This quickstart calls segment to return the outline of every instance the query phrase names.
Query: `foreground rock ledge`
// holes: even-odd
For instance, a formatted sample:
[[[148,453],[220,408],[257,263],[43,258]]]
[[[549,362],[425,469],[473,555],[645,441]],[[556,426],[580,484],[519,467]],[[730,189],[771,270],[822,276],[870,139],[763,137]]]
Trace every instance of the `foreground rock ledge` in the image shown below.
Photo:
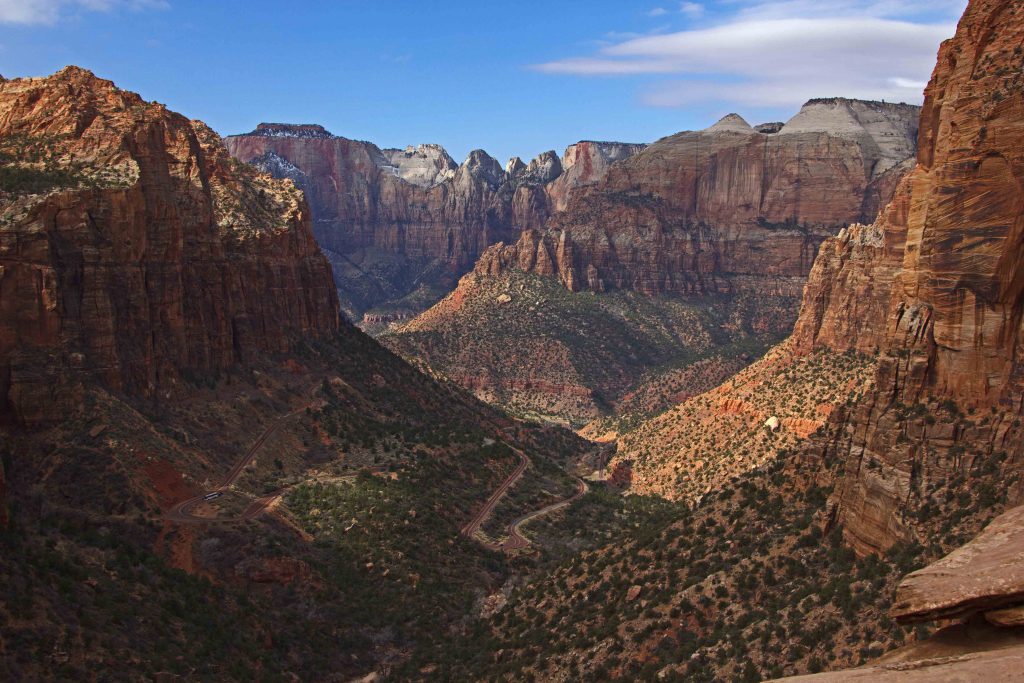
[[[931,565],[908,575],[899,586],[892,612],[893,617],[903,623],[967,616],[976,612],[1007,608],[1024,602],[1024,506],[1019,506],[998,517],[973,540]]]

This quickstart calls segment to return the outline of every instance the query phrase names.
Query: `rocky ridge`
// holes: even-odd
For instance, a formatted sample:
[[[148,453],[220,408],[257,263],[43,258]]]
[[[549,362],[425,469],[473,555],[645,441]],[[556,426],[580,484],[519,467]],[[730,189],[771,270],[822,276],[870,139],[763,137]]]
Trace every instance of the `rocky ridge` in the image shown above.
[[[787,125],[762,134],[734,113],[704,131],[679,133],[638,151],[603,145],[602,155],[579,156],[597,143],[579,143],[564,159],[573,162],[548,188],[549,195],[596,159],[614,160],[598,181],[580,185],[571,199],[540,228],[524,229],[515,244],[491,246],[453,292],[423,314],[390,330],[384,342],[407,358],[421,362],[486,399],[510,408],[572,421],[600,418],[587,432],[608,437],[651,413],[630,411],[625,396],[636,393],[644,382],[672,383],[669,377],[687,378],[674,393],[689,398],[699,384],[685,366],[716,352],[734,371],[750,363],[749,352],[778,342],[792,328],[805,282],[820,242],[852,221],[875,215],[879,202],[891,195],[901,174],[911,167],[918,107],[839,99],[810,101]],[[546,300],[545,310],[527,307],[513,325],[501,324],[502,308],[495,298],[517,272],[549,279],[573,293],[639,293],[667,311],[680,296],[701,320],[692,329],[706,337],[698,345],[681,340],[674,354],[657,353],[656,368],[638,369],[636,344],[599,349],[564,323],[577,319],[586,297],[532,297]],[[597,358],[618,357],[610,366],[628,371],[610,383],[597,378],[609,365]],[[563,377],[566,381],[544,382],[529,371],[540,357],[546,358],[542,378]],[[636,315],[625,305],[615,326],[631,328]],[[483,329],[505,329],[509,337],[497,340]],[[508,168],[525,177],[526,167],[513,159]],[[829,405],[847,398],[829,389]],[[667,464],[663,449],[655,447],[654,459]],[[670,407],[659,400],[648,403],[648,410]],[[773,414],[762,405],[749,418],[768,410],[761,422]],[[751,423],[739,431],[754,437]],[[666,470],[657,478],[675,480]]]
[[[252,133],[227,137],[224,141],[232,155],[279,177],[291,178],[306,194],[313,211],[315,235],[331,259],[346,313],[358,321],[367,310],[386,303],[403,316],[424,307],[412,293],[426,289],[428,305],[453,288],[458,277],[470,269],[486,248],[498,242],[514,242],[522,229],[541,226],[578,188],[598,181],[614,161],[628,157],[644,146],[615,143],[582,142],[570,147],[562,159],[553,151],[545,152],[527,164],[514,157],[505,169],[484,151],[475,149],[460,166],[438,144],[383,150],[372,144],[335,136],[316,125],[261,124]],[[393,315],[391,310],[376,315]]]
[[[526,230],[515,244],[494,246],[478,261],[476,272],[494,274],[511,267],[556,278],[571,291],[629,289],[650,294],[661,292],[699,293],[732,291],[745,287],[785,289],[798,293],[821,241],[851,222],[868,222],[891,195],[896,179],[914,153],[919,107],[838,99],[810,101],[778,132],[762,133],[734,113],[705,130],[675,134],[614,165],[603,179],[578,193],[539,230]]]
[[[313,337],[334,332],[339,322],[330,268],[313,239],[307,204],[293,185],[254,172],[232,160],[213,131],[78,68],[71,66],[49,77],[8,80],[0,83],[0,144],[5,181],[0,204],[0,401],[3,416],[28,424],[62,419],[79,409],[80,381],[94,377],[110,389],[159,400],[179,390],[182,373],[217,373],[258,352],[286,350],[299,336]]]
[[[865,354],[875,360],[869,390],[848,395],[808,442],[846,468],[830,501],[832,520],[859,554],[883,551],[897,542],[917,539],[918,511],[928,510],[935,491],[948,482],[975,476],[980,469],[994,467],[1004,472],[1009,504],[1021,499],[1019,471],[1024,463],[1021,428],[1022,367],[1020,363],[1023,274],[1019,258],[1024,211],[1019,185],[1024,154],[1024,134],[1019,66],[1024,23],[1019,4],[989,0],[972,2],[953,39],[943,44],[922,112],[917,167],[900,182],[893,199],[872,225],[852,225],[824,243],[806,285],[801,312],[788,347],[800,357],[818,351]],[[641,442],[644,447],[657,443],[657,431]]]

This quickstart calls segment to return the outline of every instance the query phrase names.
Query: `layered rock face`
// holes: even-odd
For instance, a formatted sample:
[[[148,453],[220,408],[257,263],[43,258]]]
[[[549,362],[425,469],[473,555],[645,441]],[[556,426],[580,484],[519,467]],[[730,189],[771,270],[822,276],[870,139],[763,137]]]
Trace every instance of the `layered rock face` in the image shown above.
[[[62,418],[76,408],[76,381],[89,377],[111,389],[156,399],[173,390],[181,373],[214,374],[257,352],[286,350],[297,337],[332,333],[340,322],[330,268],[313,238],[307,205],[294,185],[259,175],[233,161],[213,131],[78,68],[69,67],[48,78],[16,79],[0,83],[0,135],[4,181],[0,205],[0,405],[5,416],[30,424]]]
[[[934,483],[971,474],[977,467],[997,466],[1009,473],[1020,469],[1024,455],[1020,425],[1024,392],[1022,316],[1024,306],[1024,104],[1021,45],[1024,40],[1024,6],[1008,0],[972,0],[954,38],[942,46],[923,109],[917,168],[902,182],[894,200],[872,227],[856,227],[824,246],[808,284],[794,342],[804,350],[817,346],[880,352],[874,390],[839,422],[838,436],[827,447],[846,467],[833,501],[849,542],[860,552],[876,551],[914,535],[908,515]],[[1020,490],[1008,473],[1008,502],[1020,500]]]
[[[367,308],[400,299],[425,283],[444,293],[453,289],[457,277],[468,271],[487,247],[498,242],[514,242],[522,229],[541,226],[555,209],[579,187],[599,180],[611,163],[636,151],[641,146],[612,143],[582,143],[569,149],[564,160],[548,151],[526,165],[516,157],[504,168],[482,150],[473,151],[462,165],[456,165],[441,147],[429,144],[403,150],[381,149],[372,144],[331,135],[318,126],[289,126],[282,124],[262,124],[250,134],[226,137],[226,146],[237,159],[253,163],[277,177],[290,177],[305,191],[314,212],[316,237],[332,258],[339,288],[349,299],[343,302],[351,316],[359,319]]]
[[[702,132],[679,132],[610,167],[604,179],[574,194],[541,231],[526,231],[515,245],[491,248],[477,265],[477,273],[496,273],[510,267],[557,277],[571,291],[629,289],[651,294],[662,292],[700,293],[769,288],[797,293],[813,262],[819,243],[848,223],[872,220],[879,205],[887,201],[913,150],[919,107],[837,99],[812,101],[776,133],[759,132],[734,113]]]
[[[580,187],[593,184],[604,178],[613,163],[627,159],[642,151],[647,145],[607,142],[582,141],[567,148],[562,159],[563,173],[555,179],[547,189],[553,211],[558,212],[566,210],[569,200],[574,192]]]

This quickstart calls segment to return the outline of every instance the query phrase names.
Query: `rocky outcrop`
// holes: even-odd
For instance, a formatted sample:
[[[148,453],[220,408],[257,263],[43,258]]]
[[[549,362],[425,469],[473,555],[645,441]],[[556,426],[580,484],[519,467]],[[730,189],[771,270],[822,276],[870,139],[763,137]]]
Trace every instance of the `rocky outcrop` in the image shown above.
[[[937,562],[908,575],[899,586],[892,611],[893,617],[902,622],[932,621],[937,619],[966,618],[978,613],[993,614],[996,622],[1017,621],[1017,608],[1024,604],[1024,507],[1017,507],[999,516],[974,539]]]
[[[570,291],[628,289],[650,294],[662,292],[695,293],[733,291],[744,284],[762,289],[763,279],[806,278],[820,242],[849,223],[872,221],[879,205],[888,200],[905,160],[913,154],[918,107],[846,100],[812,100],[778,132],[767,134],[756,130],[734,113],[704,131],[681,133],[659,141],[609,169],[604,179],[575,193],[540,232],[524,232],[516,244],[491,248],[478,263],[477,273],[494,273],[512,267],[557,277]]]
[[[457,277],[468,271],[487,247],[498,242],[514,242],[522,229],[539,227],[577,187],[598,180],[614,160],[627,156],[636,146],[613,143],[579,143],[594,148],[585,154],[588,161],[577,164],[578,151],[567,152],[565,161],[548,151],[527,164],[515,157],[505,169],[483,150],[472,151],[460,167],[437,145],[381,150],[372,144],[334,136],[320,127],[262,124],[253,132],[224,139],[233,157],[252,163],[275,176],[291,178],[306,194],[313,210],[317,240],[329,252],[347,312],[357,319],[371,307],[401,298],[425,284],[443,293],[454,288]]]
[[[792,683],[932,683],[938,681],[972,682],[977,681],[1018,681],[1024,664],[1024,635],[1018,633],[999,636],[976,628],[968,630],[961,627],[951,627],[926,641],[902,648],[874,663],[860,668],[780,679]]]
[[[213,131],[78,68],[69,67],[48,78],[16,79],[0,83],[0,142],[6,182],[0,202],[0,412],[30,425],[64,417],[78,409],[76,383],[85,377],[97,380],[110,389],[157,400],[175,389],[181,374],[212,375],[258,352],[286,350],[297,337],[333,333],[340,321],[329,267],[313,239],[306,202],[291,183],[277,181],[234,163]]]
[[[954,38],[942,46],[923,109],[917,168],[902,181],[894,200],[872,227],[855,227],[825,245],[807,287],[795,338],[798,348],[855,349],[880,353],[874,388],[839,422],[836,440],[826,447],[845,465],[833,501],[848,541],[861,553],[877,551],[915,536],[912,511],[938,482],[969,475],[979,467],[998,466],[1010,476],[1024,461],[1021,426],[1024,379],[1022,320],[1024,308],[1024,198],[1024,94],[1019,53],[1024,34],[1024,6],[1007,0],[972,0]],[[1007,485],[1006,497],[1011,504],[1022,498],[1018,487]]]
[[[788,681],[829,682],[875,681],[1018,680],[1024,663],[1024,539],[1024,507],[1017,507],[997,517],[974,539],[943,558],[906,576],[899,585],[891,612],[898,622],[909,623],[942,620],[960,620],[925,639],[887,653],[872,664],[856,669],[784,679]]]
[[[567,148],[562,159],[563,173],[547,187],[547,194],[551,202],[551,209],[556,212],[564,211],[567,207],[570,197],[581,187],[594,184],[601,180],[607,173],[612,164],[630,157],[642,151],[647,145],[609,142],[582,141]]]
[[[416,147],[409,146],[404,150],[386,149],[382,152],[390,165],[385,170],[391,170],[395,176],[411,184],[428,188],[454,178],[458,166],[441,146],[429,144]]]

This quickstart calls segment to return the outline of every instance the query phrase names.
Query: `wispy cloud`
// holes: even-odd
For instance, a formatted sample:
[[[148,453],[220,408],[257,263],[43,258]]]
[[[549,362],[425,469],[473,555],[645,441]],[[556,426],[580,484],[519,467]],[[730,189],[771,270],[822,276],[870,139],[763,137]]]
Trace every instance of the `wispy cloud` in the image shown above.
[[[772,19],[826,17],[891,18],[909,20],[916,18],[941,16],[955,18],[962,14],[968,0],[829,0],[825,2],[818,0],[724,0],[724,5],[735,9],[737,18],[744,19]]]
[[[651,17],[662,17],[677,12],[691,18],[697,18],[701,16],[705,13],[705,7],[700,2],[679,2],[672,10],[659,6],[647,11],[647,15]]]
[[[705,12],[705,6],[697,2],[680,2],[679,11],[688,17],[695,18],[702,16]]]
[[[674,75],[675,79],[648,83],[640,93],[641,102],[653,106],[675,107],[709,101],[752,106],[795,106],[812,97],[842,96],[919,102],[940,42],[955,31],[954,17],[964,8],[966,0],[836,0],[783,0],[775,2],[743,0],[722,0],[713,19],[697,29],[626,39],[604,47],[595,54],[568,58],[537,65],[533,68],[546,73],[585,76]],[[721,5],[729,10],[722,16]]]
[[[32,24],[53,24],[68,15],[77,12],[109,12],[117,10],[126,10],[135,11],[170,8],[167,0],[0,0],[0,23],[31,25]]]

